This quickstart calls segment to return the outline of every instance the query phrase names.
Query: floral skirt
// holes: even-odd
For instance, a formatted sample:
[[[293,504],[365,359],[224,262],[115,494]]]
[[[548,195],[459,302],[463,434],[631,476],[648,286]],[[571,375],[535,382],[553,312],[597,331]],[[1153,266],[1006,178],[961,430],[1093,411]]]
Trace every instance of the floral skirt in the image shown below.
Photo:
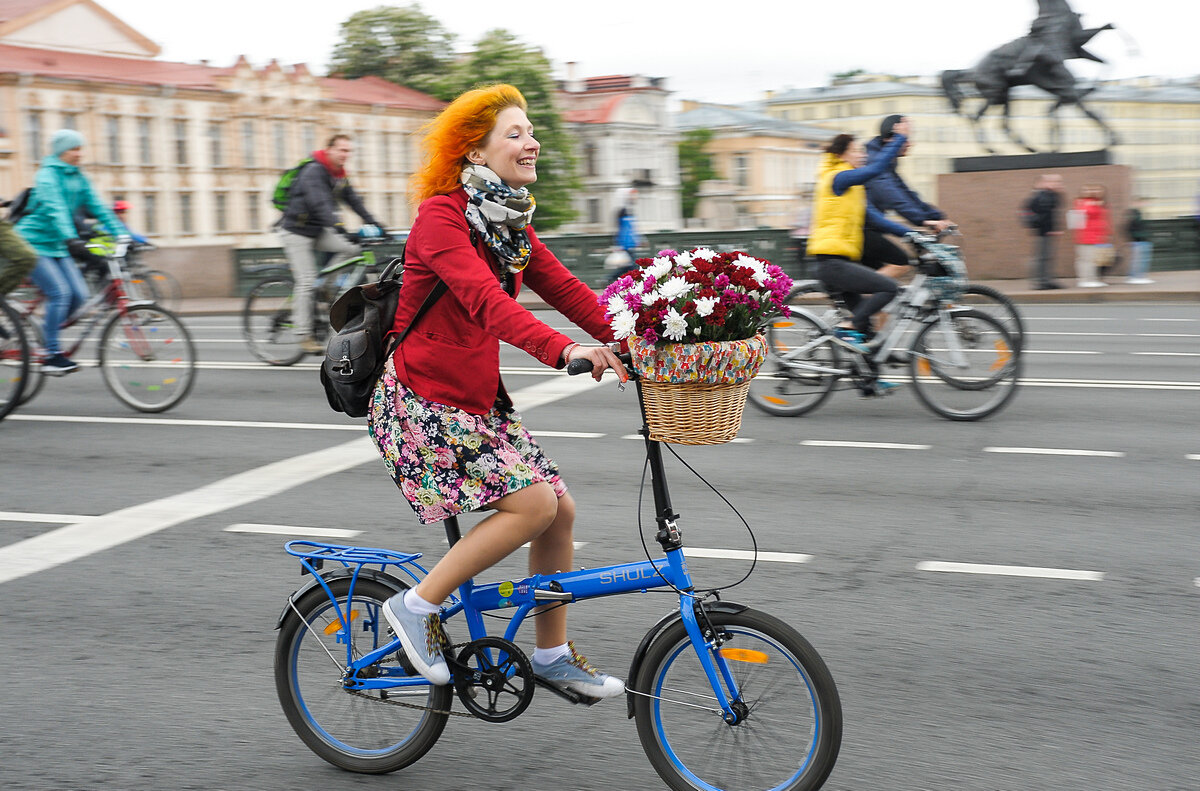
[[[475,415],[454,407],[425,399],[405,387],[397,378],[390,359],[375,389],[368,418],[368,429],[391,475],[422,523],[428,524],[483,507],[508,494],[538,482],[549,482],[559,498],[567,492],[555,463],[547,457],[523,425],[520,415],[513,408],[497,405],[485,415]]]

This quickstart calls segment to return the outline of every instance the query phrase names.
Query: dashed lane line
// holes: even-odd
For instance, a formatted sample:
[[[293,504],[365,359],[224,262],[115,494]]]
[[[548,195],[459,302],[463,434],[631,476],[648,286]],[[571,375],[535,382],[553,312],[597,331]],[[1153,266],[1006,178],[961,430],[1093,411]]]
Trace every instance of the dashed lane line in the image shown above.
[[[1004,565],[935,561],[921,561],[915,567],[919,571],[1024,577],[1086,581],[1100,581],[1104,579],[1104,573],[1095,571]]]
[[[725,549],[703,548],[686,546],[683,551],[687,558],[706,558],[748,560],[756,559],[759,561],[789,563],[809,563],[814,556],[808,554],[765,551],[760,551]]]
[[[914,444],[898,443],[851,441],[817,440],[803,440],[799,444],[807,446],[824,447],[833,447],[871,449],[921,450],[929,450],[933,446],[926,444]]]
[[[358,530],[335,528],[322,528],[271,524],[249,523],[236,523],[224,528],[224,532],[318,537],[341,538],[351,538],[359,535],[363,532]]]
[[[1070,456],[1121,458],[1125,456],[1125,452],[1081,449],[1051,448],[1014,447],[993,447],[984,447],[983,452],[988,453],[1041,455]]]
[[[94,516],[46,513],[16,512],[4,511],[0,513],[0,521],[33,523],[68,524],[84,522],[98,518]]]

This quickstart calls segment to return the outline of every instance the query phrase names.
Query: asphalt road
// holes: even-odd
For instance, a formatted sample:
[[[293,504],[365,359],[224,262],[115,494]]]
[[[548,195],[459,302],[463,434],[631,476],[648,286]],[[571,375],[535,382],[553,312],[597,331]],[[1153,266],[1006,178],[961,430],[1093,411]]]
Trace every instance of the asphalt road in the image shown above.
[[[841,391],[809,417],[782,420],[747,410],[739,443],[677,451],[746,517],[762,550],[809,555],[806,563],[760,562],[750,580],[725,595],[793,623],[823,654],[838,684],[846,717],[842,753],[826,789],[854,789],[1196,789],[1200,724],[1200,427],[1200,316],[1195,305],[1030,305],[1026,384],[1004,412],[979,424],[945,422],[905,392],[877,401]],[[277,704],[272,677],[273,627],[288,594],[301,583],[297,565],[280,547],[296,527],[356,530],[355,542],[440,555],[441,533],[419,526],[365,439],[361,424],[327,410],[312,363],[279,370],[251,362],[232,316],[189,318],[204,366],[190,399],[163,416],[133,414],[107,393],[94,367],[49,383],[38,398],[0,424],[0,751],[0,787],[7,789],[595,789],[660,787],[619,701],[581,710],[542,693],[524,716],[503,726],[453,719],[435,749],[413,767],[388,777],[353,776],[324,764],[293,735]],[[592,566],[640,558],[635,504],[641,468],[633,391],[566,380],[513,349],[503,350],[504,376],[579,500],[577,563]],[[642,632],[670,606],[666,597],[647,593],[574,606],[571,634],[595,665],[622,676]],[[673,496],[690,546],[716,550],[749,549],[747,529],[681,465],[669,459]],[[748,568],[745,560],[697,557],[690,565],[702,585],[733,582]],[[489,578],[520,577],[524,560],[518,552]]]

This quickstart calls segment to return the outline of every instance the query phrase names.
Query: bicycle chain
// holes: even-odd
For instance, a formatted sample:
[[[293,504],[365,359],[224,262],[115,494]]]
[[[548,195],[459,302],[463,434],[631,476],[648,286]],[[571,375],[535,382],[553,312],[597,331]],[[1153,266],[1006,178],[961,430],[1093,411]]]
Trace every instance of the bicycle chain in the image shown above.
[[[460,712],[434,709],[429,706],[423,706],[383,697],[376,697],[359,690],[346,689],[346,693],[373,701],[390,705],[426,711],[439,715],[475,718],[475,715],[468,712]],[[470,643],[463,643],[446,646],[451,651],[465,647]]]

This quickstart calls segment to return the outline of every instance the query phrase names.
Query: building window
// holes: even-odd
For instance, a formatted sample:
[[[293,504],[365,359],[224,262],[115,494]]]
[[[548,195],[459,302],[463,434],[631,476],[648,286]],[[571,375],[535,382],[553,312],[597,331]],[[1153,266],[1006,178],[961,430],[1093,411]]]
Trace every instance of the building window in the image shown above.
[[[395,210],[395,195],[390,193],[385,196],[385,212],[384,227],[390,227],[393,222],[394,224]]]
[[[27,148],[30,153],[30,158],[35,164],[43,155],[44,138],[42,113],[38,111],[29,111],[26,116],[26,136]]]
[[[224,155],[225,144],[224,141],[224,125],[219,122],[210,122],[208,126],[208,133],[210,148],[211,164],[213,168],[222,168],[226,166]]]
[[[736,186],[741,187],[748,187],[750,179],[750,159],[748,155],[744,154],[738,154],[734,156],[734,181]]]
[[[597,198],[587,198],[587,223],[595,226],[601,222],[600,215],[600,200]]]
[[[247,230],[252,233],[257,233],[261,230],[260,225],[260,206],[261,194],[256,191],[246,192],[248,226]]]
[[[312,123],[304,123],[302,130],[302,136],[303,154],[307,156],[311,152],[315,150],[317,145],[316,140],[316,126]]]
[[[153,156],[151,124],[151,119],[147,117],[139,117],[136,122],[138,143],[139,161],[141,165],[153,165]]]
[[[143,194],[143,208],[142,212],[143,228],[144,232],[149,235],[153,235],[158,233],[157,193],[148,192]]]
[[[175,155],[175,165],[188,166],[188,122],[183,119],[176,119],[173,124],[174,145]]]
[[[78,113],[63,112],[62,115],[61,128],[74,130],[78,130]]]
[[[223,192],[214,193],[215,226],[217,233],[228,233],[228,227],[227,194]]]
[[[584,171],[586,176],[598,176],[598,151],[596,145],[589,142],[584,147],[583,153],[584,155]]]
[[[116,116],[107,116],[105,120],[105,135],[107,154],[109,164],[117,165],[121,164],[120,127],[120,119]]]
[[[368,138],[366,132],[362,130],[357,130],[352,137],[352,142],[361,141],[361,146],[356,148],[358,159],[358,168],[359,172],[366,172],[370,170],[369,157],[370,152],[367,143]]]
[[[256,168],[255,148],[254,125],[252,120],[244,120],[242,123],[242,151],[243,167],[248,168]]]
[[[187,235],[194,233],[193,214],[193,195],[189,192],[181,192],[179,195],[179,224],[180,234]]]
[[[272,127],[274,155],[274,167],[281,170],[288,167],[286,141],[286,131],[284,122],[280,121],[274,121]]]

